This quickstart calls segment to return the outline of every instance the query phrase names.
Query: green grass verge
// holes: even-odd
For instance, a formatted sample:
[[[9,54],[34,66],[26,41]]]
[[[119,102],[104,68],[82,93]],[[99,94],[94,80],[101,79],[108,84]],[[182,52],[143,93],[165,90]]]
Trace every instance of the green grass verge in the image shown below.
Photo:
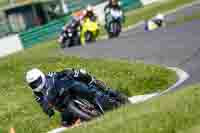
[[[9,1],[7,0],[0,0],[0,8],[1,8],[8,5],[9,3]]]
[[[61,54],[59,54],[53,43],[34,47],[23,52],[16,54],[10,56],[1,60],[0,69],[0,96],[0,132],[7,132],[10,127],[15,126],[17,133],[29,133],[33,132],[36,133],[43,132],[58,126],[59,122],[59,118],[58,113],[53,120],[49,120],[45,114],[43,114],[39,106],[34,102],[31,91],[26,85],[24,81],[25,72],[30,68],[34,67],[38,67],[45,71],[45,72],[50,71],[61,70],[66,67],[85,68],[95,75],[98,78],[103,80],[112,87],[116,88],[125,93],[131,95],[142,94],[165,89],[175,82],[176,76],[174,72],[168,70],[156,65],[145,65],[142,63],[129,63],[128,61],[118,60],[113,61],[109,60],[94,59],[90,60],[86,59],[82,59],[77,57],[65,57]]]
[[[143,20],[147,20],[151,18],[157,14],[158,13],[167,12],[165,11],[171,10],[184,5],[185,4],[190,3],[194,1],[197,1],[195,0],[167,0],[164,2],[160,2],[151,4],[139,9],[127,12],[126,17],[127,15],[127,20],[125,24],[124,25],[125,27],[130,25],[135,24],[140,21]]]
[[[198,133],[200,128],[200,113],[199,109],[200,103],[200,86],[198,85],[196,86],[192,86],[177,92],[173,94],[169,94],[158,98],[155,98],[150,101],[141,104],[135,105],[130,105],[128,106],[107,114],[102,118],[98,120],[85,124],[78,128],[69,130],[65,133],[107,133],[111,132],[120,133]]]
[[[174,26],[183,24],[189,22],[196,20],[199,20],[200,18],[200,14],[199,13],[200,9],[199,11],[194,11],[192,14],[188,15],[184,15],[180,14],[176,15],[176,19],[177,18],[175,21],[167,22],[167,26]]]

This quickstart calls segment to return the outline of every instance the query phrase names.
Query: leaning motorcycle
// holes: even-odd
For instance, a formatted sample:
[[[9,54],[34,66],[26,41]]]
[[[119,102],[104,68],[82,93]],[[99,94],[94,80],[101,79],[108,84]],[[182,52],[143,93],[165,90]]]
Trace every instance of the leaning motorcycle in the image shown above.
[[[63,48],[69,47],[76,46],[80,45],[80,34],[77,30],[70,27],[68,27],[65,32],[63,31],[62,30],[60,37],[59,35],[59,39],[58,42],[60,43],[60,47]]]
[[[81,42],[84,46],[85,43],[89,43],[95,41],[96,41],[97,37],[98,37],[100,28],[98,23],[95,17],[90,17],[92,18],[87,18],[83,21],[81,33]]]
[[[109,38],[118,37],[120,34],[122,28],[123,12],[121,10],[117,9],[110,9],[110,10],[107,16],[106,15],[107,19],[107,23],[106,25],[108,26],[106,26]]]
[[[71,97],[69,98],[70,103],[68,105],[68,109],[71,113],[72,111],[74,115],[75,116],[79,118],[83,121],[87,121],[100,116],[104,114],[104,112],[117,108],[125,104],[129,103],[128,97],[125,95],[119,92],[112,90],[104,90],[97,88],[98,92],[97,90],[98,95],[92,103],[91,101],[78,97]]]

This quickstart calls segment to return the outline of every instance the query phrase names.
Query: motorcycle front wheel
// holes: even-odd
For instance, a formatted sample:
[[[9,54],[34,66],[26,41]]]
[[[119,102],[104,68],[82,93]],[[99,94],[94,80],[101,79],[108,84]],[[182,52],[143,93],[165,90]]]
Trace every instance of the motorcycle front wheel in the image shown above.
[[[86,42],[92,42],[93,38],[93,36],[91,32],[87,31],[85,34],[85,38]]]
[[[69,111],[73,113],[76,117],[80,118],[81,120],[88,121],[96,117],[100,116],[100,112],[96,109],[95,108],[93,105],[88,102],[85,102],[81,100],[76,100],[78,101],[73,101],[69,103],[68,108]]]

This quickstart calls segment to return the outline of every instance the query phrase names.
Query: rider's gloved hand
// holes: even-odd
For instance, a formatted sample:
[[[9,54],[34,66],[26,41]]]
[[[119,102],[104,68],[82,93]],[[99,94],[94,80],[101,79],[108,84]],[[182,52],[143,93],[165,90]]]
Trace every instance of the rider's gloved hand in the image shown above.
[[[50,119],[55,113],[53,109],[49,109],[47,112],[47,113]]]

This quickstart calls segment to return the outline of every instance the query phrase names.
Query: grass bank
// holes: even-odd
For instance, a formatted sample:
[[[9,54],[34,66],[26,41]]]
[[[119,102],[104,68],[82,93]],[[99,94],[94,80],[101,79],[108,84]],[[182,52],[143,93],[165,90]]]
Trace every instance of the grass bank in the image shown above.
[[[200,7],[199,10],[194,11],[190,14],[186,15],[180,14],[176,15],[176,20],[167,22],[167,26],[174,26],[184,24],[188,22],[199,20],[200,20],[200,13],[199,15]]]
[[[38,67],[44,71],[57,71],[61,70],[66,67],[85,68],[92,73],[98,78],[103,80],[109,85],[113,88],[116,88],[125,93],[129,95],[134,95],[148,93],[155,91],[162,90],[166,88],[175,82],[176,78],[175,73],[171,71],[156,65],[146,65],[142,63],[131,63],[126,61],[120,60],[114,60],[116,61],[108,60],[94,59],[90,60],[86,59],[82,59],[77,57],[65,57],[56,50],[54,45],[50,43],[32,48],[20,53],[12,55],[0,60],[0,89],[0,132],[7,132],[10,127],[15,127],[17,132],[18,133],[36,133],[43,132],[55,127],[59,125],[59,117],[57,113],[53,120],[49,120],[47,116],[43,113],[39,106],[34,102],[31,91],[26,85],[24,81],[25,72],[30,68],[34,67]]]
[[[102,118],[96,121],[93,121],[87,124],[81,125],[83,126],[78,128],[69,130],[65,133],[100,133],[104,132],[106,133],[110,132],[121,133],[198,133],[200,128],[200,120],[199,118],[200,114],[199,110],[200,102],[200,85],[192,86],[184,89],[173,94],[169,94],[152,100],[141,104],[128,106],[107,114]]]
[[[133,95],[142,94],[165,89],[170,85],[175,82],[176,78],[175,73],[156,65],[146,65],[142,63],[132,63],[121,60],[114,60],[116,61],[95,59],[91,60],[83,59],[76,57],[65,57],[57,52],[57,44],[53,41],[40,46],[36,46],[23,52],[9,56],[0,60],[0,89],[0,132],[8,132],[10,127],[15,127],[17,133],[35,133],[44,132],[50,129],[57,127],[59,122],[59,117],[57,113],[53,120],[49,120],[47,116],[43,114],[38,105],[34,101],[30,89],[25,85],[24,78],[25,71],[33,67],[38,67],[45,71],[45,72],[50,71],[60,70],[66,67],[86,68],[98,78],[103,80],[112,87],[117,89],[129,95]],[[194,87],[189,91],[179,92],[176,97],[175,94],[163,97],[144,104],[125,107],[107,115],[98,121],[93,121],[86,127],[68,131],[71,132],[91,133],[96,132],[117,132],[134,133],[132,132],[143,133],[166,133],[185,132],[187,128],[189,132],[199,129],[199,120],[195,119],[200,115],[196,108],[200,104],[199,99],[200,92],[195,90],[199,87]],[[164,11],[175,8],[186,3],[192,2],[192,0],[172,0],[165,3],[161,3],[149,6],[127,13],[129,16],[125,24],[125,26],[134,24],[141,20],[143,20],[151,17],[159,11]]]

